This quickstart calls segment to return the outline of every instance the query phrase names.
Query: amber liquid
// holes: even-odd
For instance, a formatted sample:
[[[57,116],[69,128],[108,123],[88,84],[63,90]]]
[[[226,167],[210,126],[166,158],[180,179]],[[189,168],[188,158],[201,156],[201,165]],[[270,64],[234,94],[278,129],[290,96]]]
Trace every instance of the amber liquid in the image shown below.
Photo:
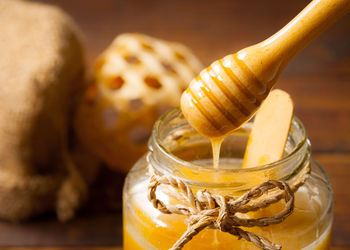
[[[307,249],[314,249],[323,250],[330,249],[331,231],[331,224],[332,216],[326,212],[326,207],[328,203],[327,192],[321,186],[310,187],[309,184],[304,184],[307,186],[299,188],[295,195],[295,210],[286,220],[279,224],[266,227],[259,227],[245,228],[245,230],[252,232],[265,237],[276,244],[282,245],[284,250]],[[173,215],[163,214],[152,206],[147,197],[147,191],[148,179],[133,186],[128,195],[127,199],[124,198],[123,220],[124,230],[124,249],[128,250],[147,249],[169,249],[181,236],[186,230],[187,226],[185,222],[187,216],[179,215]],[[235,237],[229,234],[221,232],[218,230],[206,229],[201,232],[185,245],[184,249],[259,249],[251,243],[244,240],[239,240]],[[210,147],[199,144],[174,152],[175,155],[183,159],[208,167],[212,166],[211,151]],[[253,218],[271,216],[282,210],[284,206],[283,201],[262,210],[244,215]],[[242,159],[242,152],[237,152],[237,158],[225,158],[226,153],[225,148],[222,156],[220,168],[226,168],[236,169],[241,167]],[[158,197],[168,204],[179,204],[177,198],[170,193],[164,192],[160,190]],[[205,182],[207,176],[203,175],[200,180]],[[220,143],[215,145],[219,147]],[[215,152],[219,151],[217,147]]]
[[[224,139],[225,138],[222,137],[218,138],[212,138],[210,139],[212,147],[213,163],[213,167],[214,169],[218,169],[219,168],[219,164],[220,154],[221,145]]]
[[[284,250],[307,249],[330,250],[332,216],[327,214],[326,207],[328,203],[326,191],[317,187],[305,187],[310,184],[306,184],[295,193],[295,210],[286,220],[279,224],[262,227],[242,228],[264,237],[277,244],[282,245]],[[124,236],[124,249],[128,250],[147,249],[169,249],[181,236],[187,230],[186,216],[162,214],[159,210],[155,209],[147,199],[147,191],[148,179],[135,185],[124,200],[123,216]],[[220,160],[220,150],[224,138],[211,138],[211,149],[208,144],[182,145],[181,149],[172,151],[173,154],[182,159],[202,166],[227,169],[234,169],[241,168],[243,152],[235,147],[230,147],[230,155],[224,149],[222,158]],[[185,245],[184,249],[259,249],[251,243],[218,230],[205,229]],[[261,210],[243,215],[251,218],[270,217],[281,211],[285,207],[282,201]],[[202,182],[210,181],[214,183],[220,183],[224,181],[233,182],[232,177],[224,174],[212,176],[202,174],[198,177]],[[171,193],[160,191],[157,196],[167,204],[181,204]],[[261,183],[260,176],[252,177],[247,181],[239,174],[236,181],[247,183],[254,182]],[[195,177],[191,170],[186,173],[186,168],[181,170],[188,177]]]
[[[295,210],[286,220],[279,224],[266,227],[262,227],[242,228],[262,236],[277,244],[282,245],[284,250],[307,249],[314,249],[323,250],[330,249],[331,229],[331,216],[324,213],[327,200],[321,189],[314,188],[311,194],[308,189],[301,187],[296,194]],[[151,249],[169,249],[181,236],[186,231],[187,225],[185,224],[186,216],[180,215],[173,215],[163,214],[152,206],[152,204],[148,201],[146,192],[148,183],[148,179],[143,182],[139,183],[132,188],[127,201],[125,201],[123,210],[124,218],[124,250]],[[206,229],[201,232],[185,245],[184,249],[254,249],[258,249],[253,244],[218,230]],[[245,215],[253,218],[271,216],[277,213],[283,209],[283,203],[278,203],[257,212],[251,213]],[[178,202],[175,197],[161,191],[158,197],[167,203],[176,204]],[[227,167],[223,163],[221,167]]]

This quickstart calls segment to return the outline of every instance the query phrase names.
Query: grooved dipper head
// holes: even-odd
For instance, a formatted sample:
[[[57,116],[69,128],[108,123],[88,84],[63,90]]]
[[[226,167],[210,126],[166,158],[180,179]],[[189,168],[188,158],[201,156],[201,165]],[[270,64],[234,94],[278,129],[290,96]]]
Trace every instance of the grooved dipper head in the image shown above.
[[[234,54],[225,57],[212,63],[209,67],[201,71],[199,75],[191,81],[190,85],[186,91],[182,94],[181,101],[181,108],[184,115],[192,127],[196,129],[201,134],[207,137],[214,138],[226,135],[238,128],[252,116],[256,111],[269,92],[269,88],[258,80],[245,63]]]

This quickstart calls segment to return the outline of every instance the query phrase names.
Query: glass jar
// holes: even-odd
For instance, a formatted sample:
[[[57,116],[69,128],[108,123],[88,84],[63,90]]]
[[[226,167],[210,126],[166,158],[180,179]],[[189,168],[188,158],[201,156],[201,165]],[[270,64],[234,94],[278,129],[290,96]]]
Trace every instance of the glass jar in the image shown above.
[[[158,175],[167,175],[178,178],[188,185],[195,192],[205,189],[214,194],[227,195],[238,197],[253,187],[269,179],[281,180],[286,181],[290,186],[306,169],[311,168],[308,178],[295,192],[295,205],[293,213],[281,223],[264,227],[252,227],[243,229],[264,237],[276,244],[281,245],[283,250],[294,249],[330,249],[332,217],[332,190],[330,182],[322,167],[314,161],[310,154],[310,144],[303,125],[296,117],[293,120],[285,150],[285,155],[281,160],[265,165],[247,169],[240,169],[252,123],[247,123],[224,140],[221,149],[220,166],[217,170],[212,168],[212,151],[210,141],[197,133],[191,128],[178,109],[174,109],[159,119],[155,125],[149,143],[149,153],[141,158],[130,171],[125,182],[123,196],[124,249],[128,250],[145,249],[170,249],[187,229],[186,220],[187,216],[174,214],[164,214],[152,206],[147,197],[147,191],[150,178],[148,162]],[[204,229],[185,245],[183,249],[258,249],[252,243],[216,229]],[[272,216],[283,209],[284,201],[279,202],[242,216],[253,218]],[[159,187],[156,196],[166,204],[174,204],[181,203],[176,190]]]

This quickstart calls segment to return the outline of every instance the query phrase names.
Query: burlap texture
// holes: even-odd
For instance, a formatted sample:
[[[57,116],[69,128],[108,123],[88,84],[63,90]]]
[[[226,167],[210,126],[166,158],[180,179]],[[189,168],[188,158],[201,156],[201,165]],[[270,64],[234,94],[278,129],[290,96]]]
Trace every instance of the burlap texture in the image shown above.
[[[82,47],[77,35],[78,31],[72,20],[63,13],[60,9],[46,5],[16,0],[0,0],[0,159],[0,218],[11,220],[21,220],[56,209],[58,216],[61,220],[69,219],[85,197],[87,190],[86,182],[72,161],[68,149],[68,127],[70,115],[77,91],[84,87],[83,75],[84,63]]]

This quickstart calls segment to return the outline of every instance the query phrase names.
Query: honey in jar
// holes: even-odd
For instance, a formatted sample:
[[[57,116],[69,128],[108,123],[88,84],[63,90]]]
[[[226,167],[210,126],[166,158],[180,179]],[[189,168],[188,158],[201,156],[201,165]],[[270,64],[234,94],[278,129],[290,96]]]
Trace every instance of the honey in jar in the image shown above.
[[[174,109],[161,118],[155,125],[149,144],[149,153],[141,158],[130,171],[126,179],[123,196],[124,249],[170,249],[187,229],[187,216],[175,214],[165,214],[154,208],[147,197],[150,178],[149,170],[150,166],[159,176],[166,175],[180,179],[190,187],[194,193],[204,189],[216,194],[238,197],[262,182],[271,179],[286,181],[290,185],[309,168],[311,169],[308,177],[294,194],[295,198],[294,212],[280,223],[263,227],[251,227],[242,229],[263,237],[285,249],[330,249],[332,217],[332,190],[328,177],[320,165],[312,159],[310,149],[310,144],[302,124],[297,118],[293,119],[283,158],[270,164],[246,169],[241,168],[243,157],[251,127],[251,123],[247,123],[225,139],[221,146],[221,152],[220,165],[214,169],[213,164],[211,143],[208,139],[201,136],[191,128],[178,109]],[[186,244],[183,249],[259,249],[253,244],[245,240],[215,229],[204,229]],[[283,209],[285,201],[281,200],[267,207],[241,215],[243,217],[256,218],[273,216]],[[157,197],[165,204],[182,204],[177,191],[162,186],[157,189]]]

